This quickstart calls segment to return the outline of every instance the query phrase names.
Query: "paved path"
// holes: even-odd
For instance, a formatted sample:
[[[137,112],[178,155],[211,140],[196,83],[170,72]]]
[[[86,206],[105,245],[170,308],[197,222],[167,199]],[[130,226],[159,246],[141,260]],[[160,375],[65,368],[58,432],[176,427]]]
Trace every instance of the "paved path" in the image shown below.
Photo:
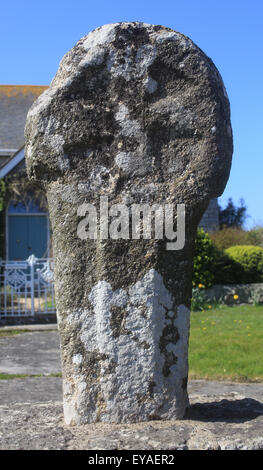
[[[0,373],[19,374],[47,374],[61,372],[61,366],[59,348],[59,339],[57,331],[31,331],[26,333],[22,333],[18,335],[4,337],[0,337]]]

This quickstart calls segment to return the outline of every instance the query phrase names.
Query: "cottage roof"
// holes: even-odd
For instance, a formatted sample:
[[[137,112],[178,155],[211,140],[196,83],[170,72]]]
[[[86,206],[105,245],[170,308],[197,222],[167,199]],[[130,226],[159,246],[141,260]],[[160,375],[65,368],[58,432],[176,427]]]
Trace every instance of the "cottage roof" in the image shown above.
[[[0,155],[11,155],[19,149],[24,143],[24,130],[27,114],[30,107],[35,100],[42,92],[48,88],[48,86],[26,85],[0,85]]]

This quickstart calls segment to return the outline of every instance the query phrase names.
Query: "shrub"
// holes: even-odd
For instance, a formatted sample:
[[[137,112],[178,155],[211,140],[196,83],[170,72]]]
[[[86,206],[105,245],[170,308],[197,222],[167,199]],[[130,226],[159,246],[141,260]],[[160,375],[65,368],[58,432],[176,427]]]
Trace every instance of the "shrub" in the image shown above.
[[[204,232],[203,228],[198,228],[197,234],[195,242],[195,246],[193,268],[193,286],[195,287],[202,283],[206,287],[211,287],[214,283],[214,266],[216,257],[215,248],[208,234]]]
[[[253,244],[250,240],[249,233],[239,228],[224,228],[210,234],[209,235],[214,244],[218,249],[223,250],[236,245],[249,245]]]
[[[197,308],[197,304],[202,305],[204,299],[202,300],[203,293],[196,288],[201,284],[206,287],[210,287],[215,284],[237,284],[259,282],[263,282],[263,248],[250,245],[238,245],[230,247],[225,250],[220,249],[214,245],[209,235],[202,229],[198,229],[195,243],[195,247],[193,269],[193,288],[197,289],[193,293],[193,307]]]
[[[214,272],[213,270],[214,278],[214,284],[220,284],[224,285],[233,284],[238,284],[243,282],[242,280],[244,276],[244,269],[242,265],[230,256],[227,252],[222,250],[216,249],[215,254]]]
[[[263,248],[250,245],[242,245],[240,246],[234,246],[229,248],[225,250],[226,254],[228,255],[237,263],[242,267],[242,271],[240,274],[240,279],[238,282],[244,283],[263,282]]]

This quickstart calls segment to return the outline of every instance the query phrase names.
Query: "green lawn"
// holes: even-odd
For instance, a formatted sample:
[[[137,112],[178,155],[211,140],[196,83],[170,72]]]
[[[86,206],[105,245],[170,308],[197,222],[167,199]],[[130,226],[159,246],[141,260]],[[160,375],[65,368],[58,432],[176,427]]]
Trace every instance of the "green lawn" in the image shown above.
[[[32,330],[21,329],[19,330],[0,330],[0,337],[12,336],[20,334],[25,332],[29,332]]]
[[[238,381],[242,382],[249,381],[263,381],[263,306],[241,305],[242,306],[224,307],[196,312],[191,312],[191,320],[189,348],[189,379],[210,379]]]
[[[29,378],[44,377],[48,378],[51,377],[62,377],[62,373],[60,371],[59,373],[41,374],[14,374],[0,373],[0,380],[7,380],[21,378],[26,378],[31,377]]]

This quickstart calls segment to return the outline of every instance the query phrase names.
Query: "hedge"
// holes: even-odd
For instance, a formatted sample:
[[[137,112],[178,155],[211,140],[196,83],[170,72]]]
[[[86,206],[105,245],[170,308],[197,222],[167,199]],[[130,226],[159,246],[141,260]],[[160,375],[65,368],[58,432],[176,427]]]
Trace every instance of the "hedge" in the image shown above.
[[[195,248],[193,268],[193,287],[197,287],[201,284],[205,287],[210,287],[216,284],[238,284],[263,282],[263,248],[250,245],[241,245],[233,246],[225,250],[221,250],[215,246],[207,233],[202,229],[198,229],[195,244]]]
[[[263,248],[251,245],[240,245],[238,246],[233,246],[225,250],[225,253],[233,259],[236,264],[240,266],[240,270],[238,282],[244,283],[263,282]]]
[[[213,244],[208,234],[200,227],[197,232],[195,243],[194,259],[193,266],[193,288],[201,284],[207,287],[211,287],[214,283],[214,275],[215,253],[216,249]]]

